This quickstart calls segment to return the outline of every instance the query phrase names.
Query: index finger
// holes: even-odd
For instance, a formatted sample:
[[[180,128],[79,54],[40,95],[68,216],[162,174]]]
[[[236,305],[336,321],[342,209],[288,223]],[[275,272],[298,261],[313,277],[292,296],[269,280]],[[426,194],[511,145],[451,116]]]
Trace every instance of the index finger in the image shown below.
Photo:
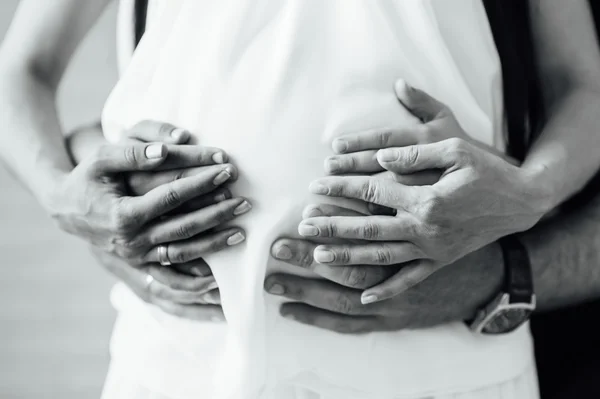
[[[160,142],[168,144],[183,144],[188,142],[191,136],[190,132],[184,129],[175,126],[169,123],[150,120],[145,120],[138,123],[131,128],[125,131],[125,136],[131,139],[135,139],[146,142]]]
[[[363,305],[360,300],[360,290],[356,290],[338,285],[325,280],[310,279],[291,275],[281,274],[274,274],[265,279],[265,288],[269,293],[302,302],[312,306],[338,313],[345,314],[358,315],[371,313],[372,307]]]
[[[277,259],[292,265],[302,267],[315,273],[326,279],[347,287],[359,289],[365,289],[382,282],[392,274],[391,268],[379,265],[371,266],[358,265],[346,266],[330,266],[316,262],[314,258],[314,251],[318,244],[305,240],[284,238],[275,241],[271,249],[272,256]]]
[[[340,154],[345,154],[360,151],[369,150],[373,150],[390,147],[398,147],[419,144],[419,124],[414,126],[406,127],[378,128],[356,133],[344,135],[333,140],[332,147],[335,153]]]
[[[407,186],[389,179],[365,176],[332,176],[315,180],[310,184],[309,189],[312,194],[361,200],[368,203],[372,203],[398,209],[403,209],[409,206],[420,202],[420,197],[425,193],[426,187],[421,187]]]
[[[228,160],[228,156],[222,149],[211,147],[196,145],[167,145],[168,153],[166,160],[158,167],[153,170],[165,170],[186,168],[219,164],[225,164]]]

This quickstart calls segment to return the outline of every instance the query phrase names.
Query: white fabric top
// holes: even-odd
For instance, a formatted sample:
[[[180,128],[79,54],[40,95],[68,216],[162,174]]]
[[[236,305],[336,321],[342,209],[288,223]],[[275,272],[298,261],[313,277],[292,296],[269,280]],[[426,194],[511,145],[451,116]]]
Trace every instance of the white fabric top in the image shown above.
[[[338,135],[368,128],[411,125],[417,122],[396,100],[392,84],[400,77],[450,105],[462,125],[474,138],[502,148],[502,106],[500,65],[483,6],[479,0],[224,0],[217,2],[190,0],[155,1],[153,16],[147,32],[106,105],[102,121],[107,139],[116,141],[125,129],[144,119],[163,120],[192,131],[200,144],[223,148],[239,168],[241,177],[231,190],[250,199],[254,210],[234,222],[247,230],[246,243],[206,257],[217,279],[228,324],[194,322],[172,317],[142,302],[121,285],[112,297],[120,313],[121,332],[113,338],[112,358],[125,364],[145,384],[176,399],[207,398],[282,398],[275,393],[278,384],[289,383],[306,386],[330,398],[408,398],[468,390],[508,380],[522,373],[532,362],[531,339],[527,327],[501,337],[476,336],[460,322],[425,330],[350,336],[305,326],[278,316],[279,299],[263,293],[264,276],[274,270],[299,271],[269,257],[269,247],[278,236],[296,237],[303,207],[310,203],[331,201],[355,207],[354,203],[308,195],[309,182],[323,175],[323,160],[331,154],[330,143]]]

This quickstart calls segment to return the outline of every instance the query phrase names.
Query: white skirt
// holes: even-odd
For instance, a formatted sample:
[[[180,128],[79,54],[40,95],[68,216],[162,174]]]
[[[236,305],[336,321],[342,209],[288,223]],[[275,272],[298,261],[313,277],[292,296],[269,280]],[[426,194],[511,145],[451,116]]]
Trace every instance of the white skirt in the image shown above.
[[[414,399],[539,399],[536,370],[532,364],[523,374],[511,380],[495,385],[474,390],[468,392],[444,394],[436,396],[423,397]],[[131,373],[121,368],[116,362],[111,364],[101,399],[174,399],[146,387],[134,379]],[[324,395],[299,386],[281,386],[275,397],[279,399],[396,399],[392,398],[357,397],[349,398],[346,393],[341,396],[328,394]],[[196,399],[206,399],[200,397]]]

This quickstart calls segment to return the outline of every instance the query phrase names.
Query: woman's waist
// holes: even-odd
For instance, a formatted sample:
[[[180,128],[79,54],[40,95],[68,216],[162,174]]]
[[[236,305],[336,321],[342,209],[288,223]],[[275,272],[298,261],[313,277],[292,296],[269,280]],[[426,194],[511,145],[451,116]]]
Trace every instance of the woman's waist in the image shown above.
[[[473,389],[507,380],[514,377],[531,364],[533,358],[531,339],[527,327],[505,336],[497,337],[483,337],[472,334],[466,327],[458,323],[422,330],[412,330],[351,336],[305,326],[286,319],[279,319],[266,333],[266,353],[253,352],[253,356],[268,356],[268,369],[277,382],[291,380],[308,372],[327,386],[336,386],[351,391],[391,395],[420,395]],[[160,373],[175,374],[164,381],[179,381],[189,391],[199,390],[204,383],[210,385],[218,364],[223,361],[222,354],[227,344],[227,325],[220,323],[199,323],[173,317],[141,301],[131,292],[121,287],[116,303],[122,327],[116,329],[112,347],[113,358],[131,362],[145,361],[145,367]],[[195,374],[197,378],[187,381],[180,376]],[[134,332],[144,333],[145,339],[139,339]],[[237,377],[232,375],[232,384]]]

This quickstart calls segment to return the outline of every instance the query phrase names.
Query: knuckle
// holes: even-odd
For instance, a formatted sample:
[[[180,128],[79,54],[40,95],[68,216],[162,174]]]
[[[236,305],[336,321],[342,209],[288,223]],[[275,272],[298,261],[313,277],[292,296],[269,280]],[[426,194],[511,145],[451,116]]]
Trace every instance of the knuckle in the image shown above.
[[[362,189],[363,199],[367,202],[377,202],[377,184],[374,179],[370,179],[363,185]]]
[[[352,155],[352,156],[347,157],[347,165],[344,167],[348,170],[356,170],[358,167],[358,161],[356,157],[357,156]]]
[[[299,265],[305,268],[308,268],[312,266],[314,262],[313,253],[313,252],[309,250],[304,250],[306,251],[300,251],[298,261]]]
[[[187,223],[182,223],[181,225],[177,226],[177,227],[174,231],[174,236],[179,239],[185,239],[189,238],[193,236],[193,226]]]
[[[367,277],[367,272],[365,268],[361,267],[350,267],[343,270],[343,277],[344,285],[354,288],[364,288]]]
[[[123,150],[123,154],[125,161],[128,165],[133,166],[137,165],[138,161],[138,158],[137,153],[135,147],[131,146],[126,146]]]
[[[181,205],[182,201],[180,194],[172,187],[168,187],[163,197],[163,200],[165,207],[172,208],[173,208],[177,207]]]
[[[367,222],[363,225],[358,227],[358,231],[357,232],[358,238],[363,238],[367,240],[372,240],[378,238],[380,234],[379,229],[379,228],[376,224],[369,222]]]
[[[408,165],[413,165],[418,163],[419,157],[419,150],[417,146],[410,146],[405,148],[405,150],[401,152],[403,159],[404,163]]]
[[[471,160],[471,153],[467,142],[463,139],[454,137],[447,140],[447,149],[448,155],[457,161],[461,163],[469,163]]]
[[[374,254],[374,258],[373,261],[377,264],[384,265],[388,265],[392,263],[392,256],[390,251],[388,247],[383,247],[377,249]]]
[[[339,255],[340,256],[336,255],[336,259],[340,258],[339,259],[339,262],[343,264],[347,264],[351,263],[352,257],[350,249],[348,247],[344,247],[340,252]]]
[[[117,206],[113,212],[112,219],[112,224],[115,232],[119,234],[125,235],[130,233],[136,230],[141,224],[141,217],[127,204],[122,203]]]
[[[390,140],[392,136],[392,132],[390,131],[383,131],[378,134],[377,138],[379,147],[382,148],[387,147]]]
[[[421,222],[431,225],[437,224],[440,220],[440,219],[444,214],[444,200],[439,194],[433,193],[424,198],[416,206],[417,208],[415,212]]]
[[[337,300],[334,305],[334,311],[344,314],[352,314],[355,310],[354,303],[345,296],[340,296]]]
[[[333,222],[329,221],[325,224],[325,229],[319,229],[319,231],[321,231],[322,236],[329,237],[336,237],[337,235],[337,228]]]

